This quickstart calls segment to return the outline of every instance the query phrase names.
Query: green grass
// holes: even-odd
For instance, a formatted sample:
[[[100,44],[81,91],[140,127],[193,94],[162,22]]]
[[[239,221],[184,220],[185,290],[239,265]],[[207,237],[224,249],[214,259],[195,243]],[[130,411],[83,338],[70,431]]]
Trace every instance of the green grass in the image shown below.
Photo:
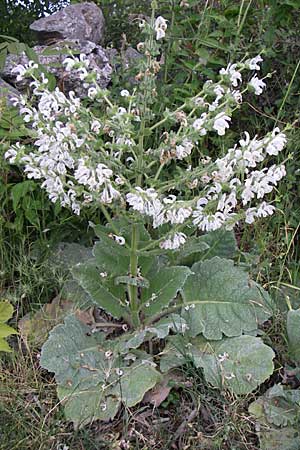
[[[0,450],[52,450],[63,449],[64,445],[71,450],[129,449],[140,450],[196,449],[211,450],[257,450],[257,439],[254,432],[254,423],[246,414],[247,405],[252,397],[241,400],[234,399],[228,392],[220,393],[206,385],[200,372],[187,365],[183,374],[186,380],[181,389],[172,390],[167,400],[158,409],[148,405],[126,411],[122,419],[121,413],[112,423],[93,424],[82,430],[73,430],[71,425],[64,420],[62,409],[57,400],[55,385],[50,375],[39,368],[38,353],[26,353],[20,340],[15,342],[15,353],[5,357],[0,366],[0,429],[1,435]],[[181,432],[176,434],[180,426]]]

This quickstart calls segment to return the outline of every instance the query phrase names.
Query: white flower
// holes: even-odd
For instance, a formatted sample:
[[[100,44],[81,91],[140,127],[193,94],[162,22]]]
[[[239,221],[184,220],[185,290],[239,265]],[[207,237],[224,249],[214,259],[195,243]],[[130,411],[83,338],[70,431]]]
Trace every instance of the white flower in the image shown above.
[[[76,63],[76,59],[70,57],[66,57],[68,58],[65,58],[63,62],[61,63],[67,67],[65,68],[67,72],[71,71]]]
[[[101,195],[101,201],[106,204],[111,204],[114,199],[118,199],[120,196],[120,192],[115,189],[111,184],[107,184],[107,185],[104,189]]]
[[[108,276],[107,272],[100,272],[100,276],[103,278],[106,278]]]
[[[112,234],[114,240],[120,245],[122,246],[125,245],[125,238],[121,236],[118,236],[113,234],[113,236]]]
[[[38,68],[38,64],[33,61],[29,61],[27,65],[26,63],[25,66],[24,66],[20,64],[13,68],[11,72],[14,74],[16,73],[17,74],[16,81],[18,82],[23,80],[26,76],[30,76],[30,70],[33,70]]]
[[[273,206],[265,202],[263,202],[258,206],[257,211],[257,217],[266,217],[273,214],[276,208]]]
[[[223,112],[222,112],[218,114],[217,115],[214,119],[214,121],[213,128],[217,131],[218,135],[223,136],[225,133],[226,128],[229,128],[229,123],[227,123],[231,121],[231,118]]]
[[[101,128],[101,123],[97,120],[93,120],[91,124],[91,131],[96,132],[94,133],[99,133],[99,132]]]
[[[255,221],[256,213],[256,208],[252,207],[253,208],[248,208],[245,213],[245,221],[246,223],[251,224]]]
[[[145,202],[143,198],[140,194],[141,193],[129,193],[126,195],[126,199],[130,206],[135,210],[142,213],[144,210]]]
[[[246,60],[246,65],[248,66],[250,70],[260,70],[260,65],[259,67],[258,63],[263,61],[262,57],[259,55],[257,55],[257,56],[247,61]]]
[[[160,16],[156,18],[154,26],[154,29],[156,33],[156,41],[165,37],[165,32],[167,28],[167,21],[161,16]]]
[[[270,155],[278,155],[278,154],[285,146],[287,142],[286,136],[285,134],[280,132],[280,129],[277,127],[273,130],[272,135],[272,139],[271,141],[265,140],[268,142],[266,147],[266,152]]]
[[[205,121],[206,123],[207,113],[202,113],[200,117],[201,118],[196,119],[193,123],[193,128],[198,131],[200,135],[205,135],[207,132],[205,128],[204,127]]]
[[[10,164],[14,164],[15,163],[18,152],[22,151],[25,149],[23,145],[22,147],[18,141],[17,143],[7,150],[4,155],[4,158],[8,160]]]
[[[124,180],[120,177],[116,177],[115,182],[117,185],[124,185]]]
[[[219,362],[221,363],[225,361],[229,358],[229,354],[226,352],[222,353],[224,354],[219,354],[218,357]]]
[[[121,90],[120,95],[123,97],[128,97],[130,94],[128,90],[124,89],[125,90]]]
[[[181,145],[177,145],[176,148],[176,158],[180,160],[181,160],[185,158],[190,155],[193,148],[193,143],[190,141],[186,139],[184,139]]]
[[[94,87],[90,87],[88,90],[88,96],[90,99],[94,99],[97,95],[97,89]]]
[[[249,85],[253,88],[256,95],[260,95],[263,91],[266,85],[262,80],[257,77],[257,75],[254,75],[254,77],[252,77],[249,83]]]
[[[175,233],[164,241],[163,241],[159,244],[161,249],[169,249],[171,250],[179,248],[182,245],[186,242],[186,236],[184,233],[180,232],[179,233]]]
[[[220,75],[225,75],[229,76],[232,86],[236,87],[238,86],[238,82],[242,82],[242,77],[240,72],[236,70],[237,64],[232,64],[230,62],[226,68],[222,68],[219,72]]]
[[[242,94],[239,90],[232,90],[234,91],[230,91],[230,93],[235,101],[239,104],[242,103],[243,99]]]
[[[124,107],[120,107],[119,106],[117,115],[122,115],[127,113],[127,111]]]
[[[190,208],[178,207],[180,208],[174,208],[167,210],[166,215],[166,219],[172,224],[180,224],[184,223],[187,218],[192,214],[192,209]]]

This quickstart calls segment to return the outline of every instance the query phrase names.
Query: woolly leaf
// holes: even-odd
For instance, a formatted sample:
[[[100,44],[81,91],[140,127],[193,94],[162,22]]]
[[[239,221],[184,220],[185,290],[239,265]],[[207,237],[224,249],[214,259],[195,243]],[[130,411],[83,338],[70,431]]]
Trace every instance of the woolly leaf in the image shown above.
[[[89,327],[81,323],[73,316],[67,316],[64,324],[56,326],[51,332],[49,338],[42,348],[41,357],[41,366],[55,374],[55,378],[58,385],[58,395],[60,400],[65,407],[65,413],[67,418],[73,421],[76,427],[85,425],[96,419],[107,420],[114,417],[122,401],[128,408],[141,401],[147,391],[160,381],[161,377],[150,357],[142,352],[139,358],[139,351],[130,358],[121,358],[118,346],[118,341],[105,341],[104,333],[91,334]]]
[[[194,264],[192,268],[192,273],[185,282],[182,292],[183,299],[189,309],[182,314],[189,326],[189,334],[193,337],[201,333],[208,339],[220,340],[223,334],[229,337],[238,336],[243,333],[252,333],[256,331],[258,324],[263,322],[271,316],[270,299],[267,293],[257,285],[249,280],[247,275],[242,269],[235,267],[233,261],[215,257],[215,258]]]
[[[74,277],[79,283],[82,288],[88,293],[92,301],[96,304],[114,317],[117,318],[125,317],[127,314],[127,310],[121,303],[120,299],[111,292],[109,288],[109,283],[106,288],[105,280],[101,276],[99,270],[95,266],[87,264],[81,264],[76,266],[72,268],[72,273]]]
[[[264,395],[260,397],[249,406],[249,412],[256,418],[260,447],[263,450],[294,450],[300,450],[300,436],[298,423],[300,411],[300,390],[295,390],[283,389],[282,385],[275,385],[267,391]]]
[[[181,264],[190,266],[199,261],[206,259],[211,259],[216,256],[230,259],[234,257],[237,251],[237,246],[234,234],[232,231],[228,231],[221,229],[206,234],[199,237],[194,237],[190,238],[180,251],[176,259],[177,264]]]
[[[187,342],[185,338],[177,335],[168,337],[168,342],[160,361],[160,368],[162,372],[166,372],[172,368],[181,366],[188,363],[203,369],[205,378],[210,384],[221,389],[225,388],[237,395],[249,394],[268,378],[273,372],[274,367],[272,361],[275,355],[272,349],[264,344],[261,339],[251,336],[246,335],[233,338],[226,338],[221,341],[207,341],[201,336]]]
[[[157,370],[153,367],[152,363],[145,360],[136,362],[132,367],[124,368],[124,372],[116,385],[114,392],[127,407],[132,407],[141,402],[146,392],[152,388],[161,380],[161,376]]]
[[[287,318],[287,332],[291,355],[295,361],[300,362],[300,309],[296,310],[292,310],[288,311]]]
[[[178,292],[182,287],[191,271],[188,267],[175,266],[169,267],[161,267],[157,265],[156,268],[148,273],[147,278],[149,282],[149,288],[142,290],[142,306],[144,314],[148,317],[160,313],[164,307],[167,307],[171,301],[175,298]]]
[[[204,375],[207,381],[216,387],[228,389],[237,395],[249,394],[267,379],[273,372],[274,368],[273,363],[273,359],[275,355],[272,349],[263,343],[261,339],[256,337],[244,335],[239,337],[224,339],[220,342],[210,342],[213,350],[214,354],[193,353],[195,367],[202,367],[204,371]]]

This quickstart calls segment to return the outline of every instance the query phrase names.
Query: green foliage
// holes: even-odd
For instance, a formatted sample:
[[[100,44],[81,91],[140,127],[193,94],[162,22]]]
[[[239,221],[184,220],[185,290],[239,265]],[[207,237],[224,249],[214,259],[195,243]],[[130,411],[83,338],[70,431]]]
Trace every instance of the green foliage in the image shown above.
[[[208,341],[200,337],[188,341],[180,336],[170,336],[165,350],[160,362],[160,369],[164,373],[173,368],[183,366],[188,359],[195,367],[202,368],[206,381],[215,387],[228,390],[237,395],[243,395],[248,394],[254,390],[272,374],[274,369],[273,363],[273,359],[275,355],[272,349],[263,343],[261,339],[253,336],[245,335],[233,338],[225,338],[220,341]]]
[[[82,426],[95,419],[106,420],[115,416],[121,402],[130,407],[140,402],[146,392],[154,386],[160,379],[160,375],[153,365],[152,358],[142,353],[135,356],[133,352],[132,360],[123,358],[118,352],[118,340],[105,342],[102,333],[93,336],[89,333],[89,328],[83,325],[72,315],[65,319],[65,325],[58,325],[50,334],[49,340],[44,344],[41,356],[41,365],[50,371],[55,373],[58,386],[58,394],[60,399],[65,405],[65,412],[67,417],[74,422],[75,426]]]
[[[260,397],[249,406],[249,412],[256,418],[259,429],[258,433],[260,444],[262,450],[279,450],[283,449],[290,450],[300,450],[300,435],[299,431],[300,419],[300,391],[296,390],[284,389],[282,385],[273,385],[264,395]]]
[[[77,281],[68,280],[62,293],[75,302],[99,306],[131,329],[114,339],[102,332],[90,333],[95,330],[82,324],[73,316],[67,317],[64,324],[56,326],[43,348],[41,364],[56,375],[59,398],[65,408],[65,416],[77,426],[82,426],[96,419],[106,420],[115,416],[121,404],[130,407],[139,403],[147,392],[173,367],[185,365],[190,362],[201,371],[209,384],[237,395],[249,394],[268,378],[273,370],[273,351],[258,338],[246,334],[256,334],[260,323],[269,318],[274,308],[267,293],[249,278],[247,273],[231,261],[238,255],[234,232],[219,231],[191,238],[180,250],[172,255],[145,254],[142,249],[151,242],[149,234],[142,226],[139,230],[138,263],[142,276],[130,274],[130,249],[117,244],[110,236],[114,232],[112,228],[96,226],[94,230],[99,239],[94,248],[94,255],[81,246],[65,247],[60,263],[70,268]],[[240,110],[238,125],[221,145],[219,138],[203,140],[203,155],[222,155],[242,129],[255,130],[260,136],[269,125],[285,123],[298,117],[299,110],[298,79],[299,41],[298,25],[299,5],[297,1],[260,1],[233,3],[229,0],[217,3],[190,0],[187,8],[180,6],[180,1],[162,2],[160,13],[169,18],[170,39],[165,43],[163,78],[166,83],[160,83],[156,110],[178,104],[199,88],[200,81],[205,75],[213,79],[219,68],[234,58],[262,53],[265,60],[264,73],[274,70],[273,61],[277,61],[267,101],[260,103],[256,112],[250,104]],[[7,284],[34,265],[31,259],[24,260],[23,266],[14,259],[7,259],[17,235],[25,243],[19,255],[39,240],[50,246],[59,239],[90,241],[87,231],[88,220],[99,222],[99,213],[89,212],[82,220],[71,218],[68,212],[50,204],[33,181],[24,181],[17,171],[4,169],[0,187],[1,219],[1,242],[8,245],[1,246],[2,266],[5,273],[3,285]],[[250,269],[265,284],[285,280],[297,287],[299,283],[299,245],[297,234],[299,219],[299,131],[296,127],[290,135],[290,147],[283,160],[295,149],[295,155],[287,161],[287,184],[279,187],[273,201],[282,212],[265,225],[260,224],[237,230],[240,248],[247,250],[256,242],[258,255]],[[256,417],[261,450],[299,450],[299,391],[274,386],[250,406],[250,413]],[[141,38],[137,34],[134,14],[149,14],[149,2],[98,0],[107,20],[107,42],[125,50],[127,45],[135,45]],[[28,30],[28,24],[41,15],[40,2],[32,2],[26,7],[10,3],[9,20],[0,13],[0,29],[29,44],[34,41]],[[0,130],[4,151],[10,140],[29,138],[17,111],[5,109],[0,120]],[[288,312],[287,331],[292,359],[299,363],[299,309]],[[139,325],[135,327],[128,307],[129,285],[139,292]],[[4,55],[21,51],[25,45],[4,37],[0,49]],[[35,302],[37,290],[43,292],[46,284],[42,274],[42,266],[36,265],[35,289],[29,297]],[[131,226],[118,224],[117,228],[131,247]],[[266,121],[257,129],[258,116]],[[154,133],[149,139],[161,139],[160,133]],[[112,86],[112,90],[121,90],[119,86]],[[20,282],[20,294],[25,290]],[[22,13],[22,23],[17,20]],[[152,344],[156,350],[151,353]]]
[[[5,339],[11,335],[16,334],[16,331],[5,323],[6,322],[12,317],[13,313],[13,307],[9,303],[4,301],[0,301],[0,352],[10,352],[11,350]]]
[[[116,243],[110,230],[117,222],[105,227],[96,227],[99,240],[95,243],[92,260],[89,251],[78,248],[76,257],[72,246],[67,247],[66,254],[71,254],[74,278],[88,294],[91,301],[120,322],[100,323],[100,331],[93,333],[98,328],[91,328],[83,324],[73,315],[66,317],[65,323],[54,328],[42,349],[41,365],[55,374],[59,399],[64,404],[66,417],[74,422],[76,427],[84,425],[96,419],[106,420],[115,416],[121,404],[130,407],[141,402],[146,392],[153,388],[170,369],[186,364],[188,360],[203,371],[206,381],[216,387],[229,390],[236,395],[243,395],[251,392],[272,374],[274,352],[258,338],[241,333],[256,333],[258,325],[270,317],[270,298],[256,283],[251,284],[245,271],[234,266],[233,261],[216,257],[194,264],[191,269],[186,266],[173,266],[166,256],[149,256],[150,263],[141,251],[141,274],[134,277],[127,275],[130,269],[130,249]],[[128,304],[132,286],[139,288],[137,315],[138,323],[133,322],[133,310]],[[146,243],[151,246],[151,238],[144,228],[139,224],[140,235],[136,251]],[[161,354],[155,355],[149,350],[163,339],[169,342]],[[205,249],[217,248],[220,234],[214,233]],[[112,339],[107,331],[110,326],[124,329],[122,333]],[[131,227],[124,223],[121,234],[125,235]],[[228,239],[228,253],[236,247]],[[74,265],[83,254],[86,262]],[[203,338],[190,339],[202,332]],[[238,336],[230,339],[223,338],[223,333],[227,336]],[[221,251],[226,251],[224,244]]]
[[[20,1],[16,2],[12,0],[3,0],[0,4],[0,29],[3,34],[12,36],[17,39],[19,39],[30,44],[34,41],[35,37],[33,32],[29,28],[31,23],[44,15],[53,13],[69,2],[65,0],[46,0]]]
[[[238,336],[243,333],[251,333],[256,332],[258,324],[264,322],[271,314],[271,300],[263,289],[254,283],[249,281],[248,275],[242,269],[235,267],[232,261],[215,257],[211,259],[192,265],[192,272],[183,288],[182,296],[187,310],[183,315],[189,326],[189,334],[194,337],[202,332],[206,339],[221,339],[223,334],[229,337]]]
[[[300,309],[296,310],[289,310],[287,316],[287,332],[290,349],[291,355],[293,359],[297,362],[300,362]]]

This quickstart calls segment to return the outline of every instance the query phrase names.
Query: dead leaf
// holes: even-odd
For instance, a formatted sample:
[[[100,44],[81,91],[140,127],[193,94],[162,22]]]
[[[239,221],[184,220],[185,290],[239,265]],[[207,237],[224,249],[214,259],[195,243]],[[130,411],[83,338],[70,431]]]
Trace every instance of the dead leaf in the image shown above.
[[[52,302],[44,305],[40,310],[33,314],[27,314],[18,322],[18,327],[21,336],[26,346],[40,347],[47,339],[49,331],[56,325],[62,322],[65,316],[73,310],[74,304],[70,301],[60,299],[60,297],[56,297]]]
[[[172,388],[174,388],[174,382],[176,388],[176,385],[182,385],[184,380],[180,374],[175,372],[170,372],[165,375],[163,380],[159,383],[152,389],[146,393],[143,399],[143,402],[152,404],[154,407],[158,407],[168,396]],[[173,382],[173,384],[170,383]]]

